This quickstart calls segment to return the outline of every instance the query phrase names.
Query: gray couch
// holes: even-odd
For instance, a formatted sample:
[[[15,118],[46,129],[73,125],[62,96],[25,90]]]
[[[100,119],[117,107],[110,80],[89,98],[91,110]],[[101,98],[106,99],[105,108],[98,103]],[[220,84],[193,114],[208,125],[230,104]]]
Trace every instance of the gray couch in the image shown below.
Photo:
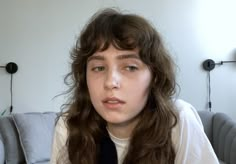
[[[201,118],[204,128],[204,130],[213,147],[214,150],[221,164],[236,164],[236,122],[235,122],[229,117],[226,114],[222,113],[214,113],[207,111],[198,111],[199,114]]]
[[[55,124],[56,117],[56,113],[52,112],[45,113],[35,113],[13,114],[10,116],[0,117],[0,164],[26,164],[24,163],[31,164],[48,164],[50,159],[52,141]]]
[[[52,139],[55,122],[56,114],[54,113],[28,113],[24,114],[13,114],[12,116],[4,117],[0,117],[0,164],[19,164],[24,163],[47,164],[49,163]],[[208,137],[216,153],[218,158],[222,164],[236,164],[236,123],[231,120],[228,116],[222,113],[214,113],[206,111],[199,111],[199,114],[202,120],[206,134]]]

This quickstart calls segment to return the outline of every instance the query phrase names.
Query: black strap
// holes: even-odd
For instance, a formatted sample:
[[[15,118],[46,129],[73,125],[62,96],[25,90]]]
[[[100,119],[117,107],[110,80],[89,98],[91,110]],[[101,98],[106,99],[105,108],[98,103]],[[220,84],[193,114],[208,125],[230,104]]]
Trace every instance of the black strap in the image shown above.
[[[117,153],[115,145],[110,138],[108,132],[102,139],[100,145],[100,149],[99,160],[98,164],[118,164]]]

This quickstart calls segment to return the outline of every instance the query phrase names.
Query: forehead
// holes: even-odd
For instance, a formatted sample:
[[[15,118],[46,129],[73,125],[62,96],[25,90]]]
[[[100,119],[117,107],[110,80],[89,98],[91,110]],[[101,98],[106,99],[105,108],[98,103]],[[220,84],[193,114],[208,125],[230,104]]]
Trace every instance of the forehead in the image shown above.
[[[98,60],[116,59],[119,60],[132,59],[136,59],[140,60],[139,51],[138,49],[128,50],[120,50],[115,48],[111,46],[107,49],[103,51],[99,51],[95,52],[92,56],[89,57],[87,61]]]

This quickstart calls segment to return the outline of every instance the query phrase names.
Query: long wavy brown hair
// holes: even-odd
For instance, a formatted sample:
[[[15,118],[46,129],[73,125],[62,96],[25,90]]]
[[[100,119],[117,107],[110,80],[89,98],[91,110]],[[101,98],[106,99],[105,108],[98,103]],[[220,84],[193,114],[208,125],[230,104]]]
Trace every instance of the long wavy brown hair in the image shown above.
[[[139,122],[133,131],[127,154],[122,164],[173,164],[175,159],[175,153],[171,137],[172,128],[177,124],[177,118],[174,112],[174,106],[172,101],[172,97],[175,93],[176,81],[175,83],[174,65],[169,55],[164,46],[160,36],[153,26],[146,20],[142,17],[134,14],[124,14],[115,9],[106,9],[96,13],[90,20],[81,33],[71,53],[72,64],[71,65],[71,72],[64,78],[70,81],[68,93],[72,96],[69,100],[69,109],[62,114],[66,117],[66,122],[68,130],[67,149],[70,163],[75,164],[96,164],[98,160],[99,148],[98,146],[106,128],[106,121],[97,113],[92,104],[90,98],[86,78],[87,59],[97,51],[104,51],[111,45],[121,50],[132,50],[136,48],[140,50],[139,54],[141,59],[149,68],[152,74],[152,79],[149,96],[146,105],[140,114],[140,118]]]

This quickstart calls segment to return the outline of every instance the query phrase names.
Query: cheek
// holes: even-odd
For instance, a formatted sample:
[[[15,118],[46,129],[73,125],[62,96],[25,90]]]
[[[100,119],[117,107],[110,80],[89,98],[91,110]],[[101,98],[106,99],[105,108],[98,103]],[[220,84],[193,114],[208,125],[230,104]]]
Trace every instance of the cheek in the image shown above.
[[[148,74],[149,75],[145,75],[135,82],[133,83],[135,84],[130,84],[130,87],[133,89],[128,92],[132,93],[132,96],[130,97],[134,97],[132,99],[137,101],[138,104],[142,103],[142,105],[146,103],[150,90],[151,78],[152,77]],[[138,80],[138,84],[137,82]]]
[[[96,103],[95,99],[96,100],[98,100],[98,98],[100,97],[101,91],[100,93],[101,85],[99,81],[100,80],[95,80],[92,78],[88,76],[87,77],[87,85],[90,98],[92,102],[92,104]]]
[[[146,103],[150,90],[150,87],[152,78],[151,74],[148,74],[144,81],[143,81],[141,85],[143,86],[143,95]]]
[[[87,76],[86,77],[86,81],[88,89],[89,94],[91,98],[92,98],[94,90],[93,87],[94,86],[93,81],[88,73],[86,74]]]
[[[151,74],[148,72],[149,73],[145,73],[140,76],[138,81],[140,81],[135,85],[134,86],[136,89],[137,92],[139,89],[142,94],[148,94],[150,89],[151,82],[151,78],[152,78]]]

